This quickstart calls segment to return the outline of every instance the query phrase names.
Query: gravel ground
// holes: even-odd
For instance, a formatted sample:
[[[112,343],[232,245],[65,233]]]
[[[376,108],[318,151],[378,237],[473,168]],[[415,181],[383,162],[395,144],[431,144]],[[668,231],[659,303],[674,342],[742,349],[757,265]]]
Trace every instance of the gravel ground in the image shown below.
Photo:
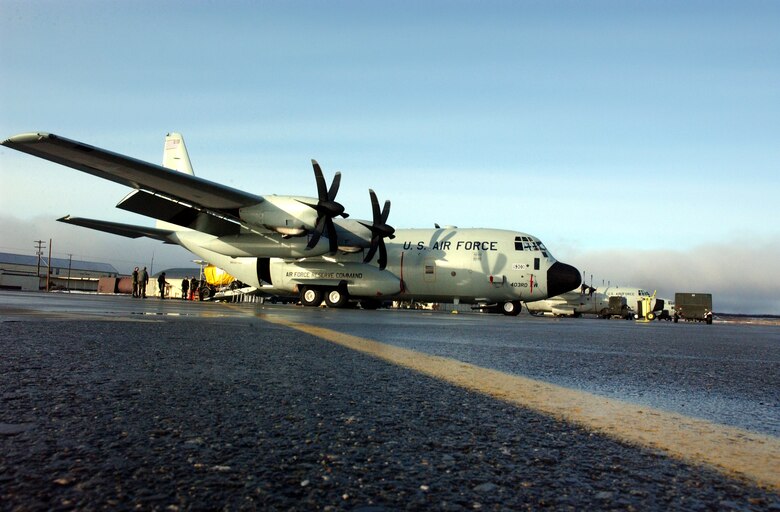
[[[652,451],[630,447],[570,425],[400,369],[324,341],[258,320],[224,319],[168,319],[158,322],[64,321],[0,322],[0,507],[4,510],[131,509],[154,510],[245,509],[286,510],[362,510],[432,509],[447,510],[549,509],[562,510],[780,510],[780,496],[702,468],[689,466]]]

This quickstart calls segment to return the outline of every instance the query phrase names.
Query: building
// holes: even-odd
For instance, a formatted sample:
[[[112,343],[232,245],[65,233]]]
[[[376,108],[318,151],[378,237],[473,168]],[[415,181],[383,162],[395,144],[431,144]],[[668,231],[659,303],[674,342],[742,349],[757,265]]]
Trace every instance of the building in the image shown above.
[[[165,278],[167,283],[165,297],[173,299],[182,299],[182,291],[181,286],[182,280],[186,278],[188,281],[192,278],[200,279],[202,271],[198,268],[171,268],[155,274],[154,276],[150,277],[150,281],[147,287],[147,296],[153,296],[160,297],[158,279],[161,273],[165,272],[166,276]]]
[[[118,277],[118,270],[110,264],[59,258],[51,258],[50,266],[47,257],[31,256],[0,252],[0,289],[31,291],[45,290],[47,285],[47,272],[49,272],[49,285],[51,289],[87,291],[97,292],[99,278]]]

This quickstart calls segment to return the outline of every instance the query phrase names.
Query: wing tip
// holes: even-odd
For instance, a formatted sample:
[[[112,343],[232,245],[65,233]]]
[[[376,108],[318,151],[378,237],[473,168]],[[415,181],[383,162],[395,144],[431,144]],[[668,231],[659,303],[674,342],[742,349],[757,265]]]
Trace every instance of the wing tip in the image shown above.
[[[12,136],[7,139],[3,142],[4,145],[11,144],[21,144],[28,143],[37,142],[43,139],[49,138],[53,138],[52,134],[44,132],[27,132]]]

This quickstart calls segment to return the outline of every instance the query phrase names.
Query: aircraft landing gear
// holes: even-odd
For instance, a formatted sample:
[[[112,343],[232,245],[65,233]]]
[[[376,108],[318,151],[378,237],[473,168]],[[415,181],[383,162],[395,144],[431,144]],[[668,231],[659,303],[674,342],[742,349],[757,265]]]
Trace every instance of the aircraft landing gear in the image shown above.
[[[325,301],[328,307],[338,308],[342,308],[347,306],[349,297],[347,292],[340,289],[332,289],[327,292],[325,296]]]
[[[303,306],[310,307],[319,307],[324,300],[328,307],[337,308],[343,308],[348,306],[349,302],[349,295],[345,288],[323,288],[306,286],[301,289],[300,296],[300,301]]]
[[[502,313],[507,316],[516,316],[520,313],[521,309],[521,305],[519,301],[509,301],[503,303],[501,307]]]
[[[380,307],[382,303],[380,301],[372,299],[361,299],[360,302],[362,309],[367,310],[376,310]]]
[[[308,287],[304,287],[301,291],[300,295],[300,299],[303,306],[312,307],[318,307],[321,303],[323,299],[323,292],[319,289]]]

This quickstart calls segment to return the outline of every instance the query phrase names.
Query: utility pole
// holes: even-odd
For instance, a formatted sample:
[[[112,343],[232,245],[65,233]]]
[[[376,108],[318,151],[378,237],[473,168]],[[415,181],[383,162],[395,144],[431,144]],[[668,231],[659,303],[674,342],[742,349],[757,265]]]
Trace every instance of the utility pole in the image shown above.
[[[51,266],[51,263],[52,241],[53,240],[49,239],[49,252],[47,266],[46,292],[47,291],[48,293],[50,290]]]
[[[40,289],[40,273],[41,257],[43,254],[42,249],[45,248],[45,242],[42,240],[33,241],[36,243],[36,254],[38,258],[37,261],[37,272],[36,274],[38,278],[38,289]]]
[[[72,257],[72,253],[68,253],[69,259],[68,275],[67,286],[67,291],[70,292],[70,283],[71,275]]]

